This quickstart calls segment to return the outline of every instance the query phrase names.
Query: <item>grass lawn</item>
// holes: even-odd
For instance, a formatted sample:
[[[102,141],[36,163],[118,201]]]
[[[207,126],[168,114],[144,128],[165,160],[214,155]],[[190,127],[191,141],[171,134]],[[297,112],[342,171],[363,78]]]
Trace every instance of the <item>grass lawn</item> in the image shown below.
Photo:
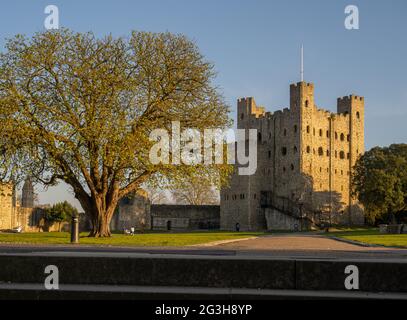
[[[111,238],[88,238],[86,233],[81,233],[80,238],[80,244],[89,245],[125,246],[185,246],[198,244],[202,244],[215,241],[239,239],[262,235],[264,233],[258,232],[235,232],[212,231],[208,232],[172,233],[163,233],[153,232],[141,234],[136,234],[133,236],[121,234],[113,234]],[[0,233],[0,243],[27,244],[70,244],[70,234],[62,232],[51,232],[49,233],[32,233],[10,234]]]
[[[379,229],[375,228],[358,228],[354,229],[339,229],[326,234],[328,236],[334,236],[339,237],[345,239],[352,240],[364,243],[371,244],[376,244],[385,246],[398,247],[402,247],[407,248],[407,234],[383,234],[379,233]]]

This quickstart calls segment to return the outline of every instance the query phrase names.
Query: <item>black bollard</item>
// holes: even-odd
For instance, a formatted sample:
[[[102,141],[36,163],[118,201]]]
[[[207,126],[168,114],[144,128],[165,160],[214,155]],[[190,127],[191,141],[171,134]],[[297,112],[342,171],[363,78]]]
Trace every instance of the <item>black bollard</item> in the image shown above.
[[[79,217],[75,215],[73,217],[72,215],[71,228],[71,243],[75,243],[73,244],[79,243]]]

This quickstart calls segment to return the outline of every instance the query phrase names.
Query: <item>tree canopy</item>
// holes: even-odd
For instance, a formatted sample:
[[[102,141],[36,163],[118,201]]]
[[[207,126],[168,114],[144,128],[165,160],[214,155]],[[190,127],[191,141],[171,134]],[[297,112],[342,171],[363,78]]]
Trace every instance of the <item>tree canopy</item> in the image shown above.
[[[389,216],[395,215],[407,209],[407,144],[394,144],[387,147],[376,147],[370,150],[360,157],[355,165],[352,176],[353,192],[364,206],[367,216],[372,220]]]
[[[179,121],[182,127],[203,130],[207,128],[225,128],[229,125],[228,107],[218,89],[213,83],[215,75],[214,66],[203,58],[196,45],[184,36],[167,33],[133,32],[129,38],[97,37],[91,33],[75,33],[66,29],[35,34],[32,38],[19,35],[7,41],[6,47],[0,58],[0,179],[18,180],[20,173],[29,174],[34,180],[47,186],[54,185],[61,180],[69,184],[86,213],[90,216],[93,226],[90,236],[110,236],[109,224],[119,199],[137,190],[148,180],[167,181],[182,176],[199,176],[212,171],[220,174],[222,183],[229,170],[227,165],[192,165],[152,164],[149,160],[149,151],[154,142],[148,138],[152,130],[160,128],[170,131],[172,121]]]

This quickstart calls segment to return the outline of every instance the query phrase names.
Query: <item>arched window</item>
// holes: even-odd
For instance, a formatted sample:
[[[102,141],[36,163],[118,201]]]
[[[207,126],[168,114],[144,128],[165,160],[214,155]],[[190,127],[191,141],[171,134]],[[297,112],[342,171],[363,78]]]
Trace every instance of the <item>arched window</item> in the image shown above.
[[[244,118],[244,114],[242,112],[241,116],[241,120],[245,119]]]
[[[360,113],[358,112],[356,112],[356,115],[357,119],[360,119]]]
[[[345,158],[345,154],[344,151],[340,151],[340,155],[339,153],[340,159],[344,159]]]
[[[262,140],[262,136],[260,132],[258,134],[258,141],[261,142]]]
[[[337,140],[338,139],[338,135],[336,131],[335,133],[335,139]]]
[[[328,151],[327,149],[326,154],[329,158],[330,154],[329,149]]]
[[[348,143],[350,140],[350,135],[348,133],[347,138]]]
[[[310,126],[307,126],[306,129],[307,133],[310,133]]]
[[[294,125],[294,133],[297,133],[297,125]]]
[[[311,150],[310,146],[307,146],[306,148],[306,152],[309,153],[311,152]]]
[[[309,101],[307,99],[305,102],[305,107],[308,107],[309,105]]]
[[[287,130],[285,128],[283,133],[285,137],[287,134]]]
[[[329,130],[327,130],[326,133],[326,137],[329,138],[330,137]]]
[[[295,165],[291,164],[291,170],[294,171],[294,166]]]
[[[319,132],[319,136],[322,137],[322,129],[320,129]]]
[[[323,153],[323,149],[324,148],[320,147],[318,149],[318,155],[321,156],[322,156],[324,152]]]
[[[341,133],[340,138],[341,141],[344,141],[345,137],[343,133]]]
[[[268,157],[270,160],[271,156],[271,151],[268,151]]]
[[[287,148],[286,147],[282,147],[281,151],[283,156],[285,156],[287,153]]]

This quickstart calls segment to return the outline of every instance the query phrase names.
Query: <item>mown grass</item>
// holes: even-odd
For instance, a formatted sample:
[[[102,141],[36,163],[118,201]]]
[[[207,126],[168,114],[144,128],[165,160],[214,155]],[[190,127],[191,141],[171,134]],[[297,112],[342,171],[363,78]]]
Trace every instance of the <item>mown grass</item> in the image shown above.
[[[332,232],[332,231],[326,234],[328,236],[333,236],[345,239],[356,241],[363,243],[370,244],[380,245],[392,247],[398,247],[407,248],[407,234],[381,234],[377,228],[356,228],[348,229],[338,229]]]
[[[262,235],[264,234],[260,232],[234,232],[213,231],[209,232],[168,233],[157,233],[155,232],[131,235],[118,234],[114,234],[109,238],[91,238],[87,237],[88,233],[81,233],[80,238],[80,244],[87,245],[118,246],[183,246],[203,244],[215,241],[239,239]],[[70,243],[70,234],[62,232],[51,232],[47,233],[30,233],[12,234],[0,233],[0,243],[27,244],[53,244],[66,245]]]

